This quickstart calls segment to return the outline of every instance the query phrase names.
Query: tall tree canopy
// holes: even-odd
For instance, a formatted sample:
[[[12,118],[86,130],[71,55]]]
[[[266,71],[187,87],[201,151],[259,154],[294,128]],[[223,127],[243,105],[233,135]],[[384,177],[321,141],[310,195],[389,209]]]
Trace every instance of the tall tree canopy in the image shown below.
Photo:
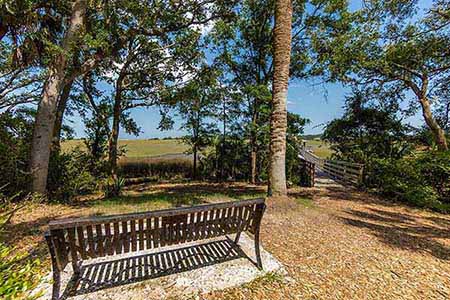
[[[8,61],[23,68],[39,67],[45,74],[38,107],[32,144],[31,163],[33,191],[44,193],[47,181],[49,159],[53,136],[59,134],[58,127],[66,106],[65,102],[75,79],[102,64],[111,64],[123,57],[122,49],[129,49],[130,37],[144,36],[150,44],[152,40],[177,42],[177,37],[189,30],[196,29],[200,26],[220,17],[228,16],[235,0],[222,0],[200,1],[196,0],[180,1],[135,1],[131,0],[99,1],[76,0],[72,1],[35,1],[21,1],[17,3],[21,9],[17,9],[8,1],[2,3],[2,15],[0,27],[0,36],[4,45],[10,48]],[[36,93],[22,98],[22,102],[36,100]],[[183,56],[180,51],[177,56]],[[157,61],[152,61],[157,67]],[[15,101],[21,101],[16,96]],[[9,98],[4,103],[11,102]]]
[[[347,18],[349,29],[336,35],[331,35],[317,30],[316,48],[321,49],[319,53],[319,60],[328,73],[330,79],[340,80],[346,83],[372,89],[373,92],[382,95],[388,95],[388,99],[396,98],[400,102],[409,98],[412,108],[420,108],[425,122],[432,133],[437,147],[442,150],[448,149],[445,132],[434,111],[439,107],[439,103],[446,102],[447,97],[445,93],[450,79],[450,55],[448,11],[448,4],[444,1],[437,1],[424,18],[417,15],[416,1],[380,1],[367,1],[362,9],[355,12]]]

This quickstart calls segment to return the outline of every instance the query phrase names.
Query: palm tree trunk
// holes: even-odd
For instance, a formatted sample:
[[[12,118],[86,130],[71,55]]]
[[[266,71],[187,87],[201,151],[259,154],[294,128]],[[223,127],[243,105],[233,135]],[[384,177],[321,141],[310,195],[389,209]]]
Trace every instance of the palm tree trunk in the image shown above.
[[[51,147],[52,143],[58,100],[65,77],[65,71],[68,63],[66,54],[75,42],[78,37],[77,33],[83,25],[87,4],[85,0],[74,0],[72,6],[72,13],[69,21],[68,28],[63,40],[62,47],[63,51],[53,59],[48,70],[48,77],[43,89],[43,95],[38,107],[32,140],[30,168],[32,175],[32,191],[43,194],[46,194],[46,188]]]
[[[275,6],[274,50],[274,64],[272,106],[270,118],[270,128],[269,181],[268,192],[269,196],[287,196],[285,161],[286,149],[287,109],[286,107],[291,49],[292,4],[291,0],[277,0]]]

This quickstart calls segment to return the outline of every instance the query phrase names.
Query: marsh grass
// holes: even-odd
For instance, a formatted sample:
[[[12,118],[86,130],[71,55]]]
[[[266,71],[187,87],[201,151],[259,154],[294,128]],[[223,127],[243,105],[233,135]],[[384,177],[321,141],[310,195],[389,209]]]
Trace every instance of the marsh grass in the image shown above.
[[[183,154],[188,150],[188,146],[182,143],[181,139],[150,140],[138,139],[136,140],[119,140],[119,148],[124,149],[125,151],[125,157],[144,157],[157,156],[171,154]],[[85,149],[83,140],[79,139],[72,140],[68,140],[63,142],[61,146],[63,151],[69,151],[77,147],[81,147],[81,149]]]
[[[330,149],[330,145],[324,141],[320,140],[307,140],[306,143],[307,146],[311,147],[311,148],[315,155],[322,158],[328,158],[332,155],[333,151]]]
[[[156,180],[164,180],[186,178],[190,178],[191,176],[193,166],[192,161],[188,156],[181,156],[179,157],[161,157],[151,158],[153,157],[145,158],[124,158],[119,161],[119,175],[126,178],[153,178]]]

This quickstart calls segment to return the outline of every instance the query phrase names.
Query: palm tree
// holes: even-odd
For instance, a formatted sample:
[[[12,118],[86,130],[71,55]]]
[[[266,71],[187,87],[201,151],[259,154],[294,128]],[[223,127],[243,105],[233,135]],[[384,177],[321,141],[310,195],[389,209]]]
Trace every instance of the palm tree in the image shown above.
[[[275,3],[275,23],[273,44],[274,48],[274,70],[273,79],[272,106],[270,118],[270,147],[269,166],[270,170],[268,192],[269,196],[287,196],[285,165],[286,140],[287,118],[287,111],[286,107],[291,49],[292,4],[292,0],[277,0]]]

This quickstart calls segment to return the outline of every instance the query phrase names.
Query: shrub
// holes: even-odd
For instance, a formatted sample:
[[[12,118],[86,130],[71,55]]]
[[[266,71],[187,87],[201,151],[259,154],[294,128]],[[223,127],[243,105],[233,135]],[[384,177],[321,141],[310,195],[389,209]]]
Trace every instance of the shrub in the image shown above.
[[[397,160],[391,159],[377,159],[367,166],[366,186],[374,189],[384,195],[422,207],[428,207],[443,212],[450,212],[450,152],[430,152],[418,155],[417,157],[409,157]]]
[[[9,221],[12,215],[19,209],[25,205],[19,206],[14,204],[15,197],[9,197],[3,194],[0,188],[0,299],[10,300],[15,299],[30,299],[35,298],[25,296],[28,291],[36,287],[41,277],[41,268],[39,259],[32,258],[28,253],[21,251],[17,251],[3,242],[4,237],[3,235],[5,226]],[[35,296],[39,296],[37,293]]]
[[[104,197],[107,198],[118,196],[120,195],[125,184],[125,179],[120,177],[116,178],[108,178],[103,181],[101,188],[102,189],[104,193]]]
[[[450,204],[450,150],[445,152],[432,152],[428,154],[419,156],[416,165],[420,167],[423,177],[433,188],[437,193],[441,201],[445,202]]]
[[[30,175],[28,172],[29,159],[30,155],[33,124],[33,111],[26,109],[21,109],[14,112],[6,112],[0,114],[0,186],[3,193],[10,196],[19,193],[26,194],[30,181]]]
[[[29,258],[27,253],[22,252],[18,252],[14,249],[0,242],[0,298],[5,300],[14,299],[31,299],[31,297],[25,297],[26,292],[36,287],[41,277],[40,270],[41,268],[39,259],[33,259]]]
[[[67,153],[54,153],[51,158],[49,167],[48,188],[48,195],[50,200],[55,201],[70,201],[75,196],[91,192],[97,188],[98,177],[94,177],[91,172],[92,167],[91,160],[88,154],[77,148]]]

